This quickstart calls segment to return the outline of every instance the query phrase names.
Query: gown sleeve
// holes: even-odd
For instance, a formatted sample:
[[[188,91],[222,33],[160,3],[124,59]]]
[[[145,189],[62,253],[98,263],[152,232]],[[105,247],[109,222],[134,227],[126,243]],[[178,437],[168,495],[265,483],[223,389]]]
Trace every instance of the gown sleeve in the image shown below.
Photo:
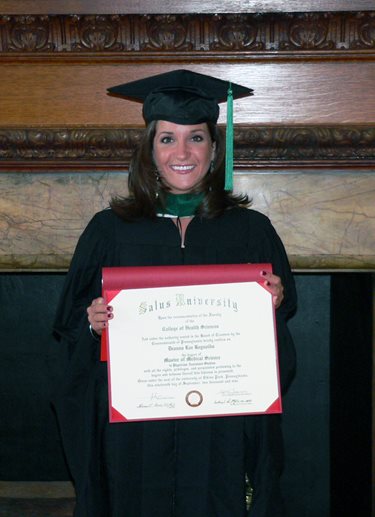
[[[74,352],[74,345],[79,338],[84,326],[89,327],[86,309],[94,298],[101,296],[101,283],[102,267],[106,262],[108,244],[105,230],[98,214],[89,222],[78,242],[65,281],[57,309],[53,329],[57,340],[68,344],[70,357]]]
[[[246,468],[251,485],[254,489],[252,503],[247,517],[284,517],[285,511],[282,496],[280,490],[280,478],[283,468],[283,441],[282,436],[280,414],[251,416],[245,419],[246,453]],[[267,262],[272,264],[273,272],[280,277],[284,288],[284,298],[280,306],[276,311],[276,320],[281,391],[284,395],[291,383],[295,374],[296,360],[294,343],[286,322],[296,311],[297,298],[294,280],[284,246],[276,231],[267,217],[262,216],[257,225],[257,231],[256,248],[262,251],[258,257],[260,262]]]
[[[284,288],[284,298],[280,306],[276,311],[276,316],[277,336],[279,356],[280,376],[281,391],[284,395],[289,387],[295,375],[296,365],[296,356],[294,343],[287,324],[288,320],[294,315],[297,309],[297,294],[294,279],[290,267],[288,258],[284,246],[271,223],[267,229],[270,237],[267,241],[272,260],[274,273],[280,277]]]
[[[289,387],[295,375],[296,361],[295,348],[293,340],[287,325],[287,321],[295,314],[297,305],[297,297],[294,279],[283,243],[268,218],[265,217],[264,234],[262,240],[263,260],[272,264],[274,274],[278,275],[281,279],[284,289],[284,298],[280,306],[276,311],[276,320],[278,344],[278,349],[280,373],[280,381],[282,393],[285,394]]]
[[[109,242],[107,238],[108,232],[97,214],[87,226],[77,244],[61,295],[53,327],[54,334],[58,342],[54,342],[54,348],[59,356],[61,365],[61,377],[54,380],[51,403],[57,416],[66,458],[76,488],[82,487],[85,482],[85,474],[90,455],[92,437],[95,433],[95,424],[92,417],[95,413],[95,380],[92,373],[101,366],[99,361],[100,341],[94,339],[90,332],[86,309],[94,298],[101,296],[101,271],[108,258]]]

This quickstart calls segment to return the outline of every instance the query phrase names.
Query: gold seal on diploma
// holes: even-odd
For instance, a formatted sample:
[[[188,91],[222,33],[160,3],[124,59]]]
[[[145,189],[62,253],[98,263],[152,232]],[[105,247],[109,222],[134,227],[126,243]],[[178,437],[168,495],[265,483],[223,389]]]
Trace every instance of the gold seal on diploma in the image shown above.
[[[203,397],[201,393],[200,392],[196,390],[191,390],[193,391],[190,391],[186,394],[185,399],[186,403],[191,407],[197,407],[201,405],[203,401]]]

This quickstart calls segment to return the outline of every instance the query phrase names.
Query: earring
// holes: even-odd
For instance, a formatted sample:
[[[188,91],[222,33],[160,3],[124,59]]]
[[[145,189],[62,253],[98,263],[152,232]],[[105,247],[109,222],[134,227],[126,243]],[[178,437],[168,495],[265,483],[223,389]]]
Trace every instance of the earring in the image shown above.
[[[157,168],[155,168],[154,171],[155,178],[157,183],[156,188],[157,189],[155,193],[155,199],[156,201],[159,197],[159,191],[161,187],[161,177]]]
[[[212,173],[214,170],[214,162],[212,159],[210,163],[209,173]]]

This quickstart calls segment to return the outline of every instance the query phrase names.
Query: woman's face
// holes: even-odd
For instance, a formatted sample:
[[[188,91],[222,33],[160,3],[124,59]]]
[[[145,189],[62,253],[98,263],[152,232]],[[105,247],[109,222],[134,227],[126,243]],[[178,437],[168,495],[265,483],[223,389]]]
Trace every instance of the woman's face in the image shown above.
[[[169,187],[170,191],[175,194],[180,194],[187,193],[194,189],[201,181],[209,170],[211,161],[214,159],[215,145],[212,140],[206,123],[194,125],[181,125],[165,121],[158,121],[156,127],[156,131],[153,143],[153,156],[155,164],[165,186]]]

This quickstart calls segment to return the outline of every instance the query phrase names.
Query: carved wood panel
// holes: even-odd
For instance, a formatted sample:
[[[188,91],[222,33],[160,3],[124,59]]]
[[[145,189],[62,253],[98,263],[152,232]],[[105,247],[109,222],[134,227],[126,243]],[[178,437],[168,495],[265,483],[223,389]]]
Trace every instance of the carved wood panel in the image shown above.
[[[326,127],[318,126],[276,127],[243,126],[235,128],[235,170],[254,168],[270,168],[311,167],[326,168],[331,166],[354,167],[375,166],[375,126],[364,126]],[[64,128],[14,128],[0,129],[0,170],[23,170],[32,168],[38,170],[56,168],[60,167],[64,169],[70,168],[75,170],[95,168],[110,169],[127,169],[132,152],[141,137],[142,130],[137,129],[101,128]]]
[[[375,49],[375,12],[363,12],[329,13],[235,14],[199,14],[159,15],[155,14],[109,15],[17,15],[0,17],[0,53],[4,54],[27,53],[28,58],[35,54],[39,57],[49,54],[67,57],[71,54],[99,53],[112,54],[118,59],[140,59],[142,54],[152,54],[152,59],[165,59],[164,53],[178,52],[176,59],[193,52],[195,58],[221,59],[229,56],[239,59],[258,56],[272,58],[285,57],[292,52],[308,54],[324,53],[321,58],[328,57],[331,52],[336,56],[352,58],[353,52],[364,51],[372,54]]]

